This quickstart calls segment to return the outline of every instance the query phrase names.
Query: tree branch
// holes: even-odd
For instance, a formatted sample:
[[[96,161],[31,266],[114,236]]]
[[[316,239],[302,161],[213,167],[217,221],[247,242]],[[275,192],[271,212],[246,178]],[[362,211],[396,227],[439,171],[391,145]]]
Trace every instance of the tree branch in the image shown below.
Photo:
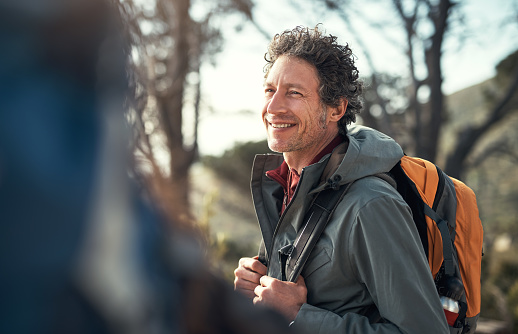
[[[516,106],[509,103],[518,91],[518,71],[515,71],[514,76],[505,94],[500,100],[489,114],[486,121],[479,126],[468,126],[460,133],[458,143],[455,149],[448,157],[446,162],[445,171],[450,175],[457,178],[460,178],[463,165],[468,154],[482,136],[492,127],[506,116],[518,110]]]

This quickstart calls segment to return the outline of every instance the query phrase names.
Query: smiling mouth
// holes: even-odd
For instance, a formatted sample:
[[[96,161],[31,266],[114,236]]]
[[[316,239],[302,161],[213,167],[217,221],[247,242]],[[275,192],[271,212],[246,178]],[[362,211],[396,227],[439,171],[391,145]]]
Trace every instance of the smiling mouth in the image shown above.
[[[295,126],[295,124],[285,124],[287,123],[281,124],[276,124],[268,123],[274,128],[287,128]]]

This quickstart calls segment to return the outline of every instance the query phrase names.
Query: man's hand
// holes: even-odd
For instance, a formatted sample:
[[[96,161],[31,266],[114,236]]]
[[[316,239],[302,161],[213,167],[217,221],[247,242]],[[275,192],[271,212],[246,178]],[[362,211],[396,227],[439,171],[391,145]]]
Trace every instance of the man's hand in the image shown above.
[[[239,265],[234,272],[235,276],[234,285],[234,289],[241,292],[248,298],[252,299],[256,296],[254,292],[256,287],[260,286],[260,280],[267,272],[267,268],[259,261],[257,256],[253,258],[241,258],[239,261]]]
[[[269,306],[275,309],[285,316],[290,321],[294,320],[302,305],[307,302],[307,289],[303,278],[300,275],[296,283],[282,281],[266,276],[262,276],[260,279],[260,286],[257,286],[254,291],[255,295],[256,295],[253,300],[254,304]]]

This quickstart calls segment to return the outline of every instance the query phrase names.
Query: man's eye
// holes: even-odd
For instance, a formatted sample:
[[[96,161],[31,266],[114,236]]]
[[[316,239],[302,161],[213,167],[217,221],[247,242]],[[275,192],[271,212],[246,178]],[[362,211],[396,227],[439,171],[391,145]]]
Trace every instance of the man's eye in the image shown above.
[[[274,92],[274,90],[270,88],[266,88],[268,89],[265,89],[265,94],[269,94]]]
[[[291,92],[290,90],[290,94],[293,95],[302,95],[300,92],[292,90]]]

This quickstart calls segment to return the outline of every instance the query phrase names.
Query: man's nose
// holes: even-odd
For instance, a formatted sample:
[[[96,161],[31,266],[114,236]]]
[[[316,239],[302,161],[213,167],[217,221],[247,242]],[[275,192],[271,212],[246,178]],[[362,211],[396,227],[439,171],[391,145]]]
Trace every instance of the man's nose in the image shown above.
[[[280,113],[286,112],[286,101],[285,96],[281,93],[277,91],[273,95],[268,101],[267,104],[267,112],[271,114]]]

